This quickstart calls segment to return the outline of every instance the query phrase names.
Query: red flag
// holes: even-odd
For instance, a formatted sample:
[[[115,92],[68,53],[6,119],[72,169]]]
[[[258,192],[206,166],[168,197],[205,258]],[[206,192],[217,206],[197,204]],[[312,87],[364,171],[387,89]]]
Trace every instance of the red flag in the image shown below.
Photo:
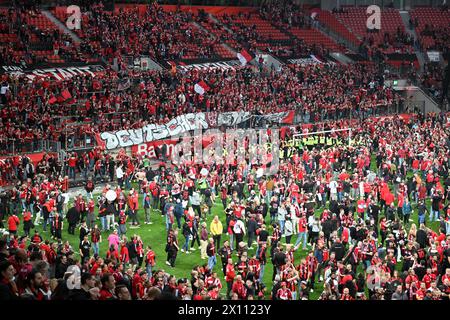
[[[194,88],[195,92],[201,95],[202,95],[209,90],[210,90],[210,88],[203,80],[195,84]]]
[[[51,96],[51,97],[48,101],[49,104],[55,104],[53,103],[57,102],[57,98],[56,98],[53,96]]]
[[[289,111],[287,115],[282,119],[281,123],[288,124],[292,124],[294,120],[295,112],[293,111]]]
[[[64,99],[65,100],[66,100],[72,97],[69,91],[67,89],[63,91],[62,94],[61,94]]]
[[[238,53],[237,52],[237,57],[240,61],[242,65],[245,65],[250,62],[255,58],[255,56],[251,54],[247,51],[244,49],[242,49],[242,51]]]

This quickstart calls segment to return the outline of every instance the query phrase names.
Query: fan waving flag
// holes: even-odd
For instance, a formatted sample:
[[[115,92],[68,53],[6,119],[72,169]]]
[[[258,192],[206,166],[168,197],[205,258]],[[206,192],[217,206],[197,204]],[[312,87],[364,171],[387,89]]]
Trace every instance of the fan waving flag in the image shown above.
[[[247,63],[251,62],[254,58],[254,56],[252,55],[244,49],[242,51],[237,54],[237,58],[240,60],[241,64],[245,66]]]
[[[203,81],[201,81],[196,84],[195,84],[194,88],[195,92],[201,95],[204,95],[206,92],[210,90],[210,87]]]

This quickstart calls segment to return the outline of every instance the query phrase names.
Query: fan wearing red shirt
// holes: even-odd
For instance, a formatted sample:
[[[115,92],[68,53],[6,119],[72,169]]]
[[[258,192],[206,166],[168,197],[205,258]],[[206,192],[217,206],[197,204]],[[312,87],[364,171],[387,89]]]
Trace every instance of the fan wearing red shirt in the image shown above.
[[[131,189],[127,200],[128,208],[131,210],[130,215],[132,219],[132,224],[136,226],[140,225],[139,224],[139,221],[137,216],[137,212],[139,208],[139,204],[138,197],[139,197],[138,193],[133,190],[135,189]]]
[[[296,202],[298,202],[300,189],[298,185],[296,183],[292,183],[290,187],[290,195],[291,201]]]
[[[449,280],[450,282],[450,268],[448,268],[447,267],[446,272],[441,278],[441,283],[443,283],[447,280]]]
[[[211,276],[207,277],[205,281],[205,284],[208,290],[210,290],[214,287],[218,287],[220,290],[222,287],[222,285],[220,281],[217,276],[217,273],[215,272],[213,272]]]
[[[155,253],[151,248],[149,245],[147,248],[147,252],[145,258],[146,269],[148,277],[151,278],[152,276],[152,269],[153,267],[156,263],[156,257]]]
[[[74,152],[71,157],[68,160],[69,175],[69,179],[75,179],[75,171],[77,160],[76,155]]]
[[[120,249],[120,259],[121,263],[126,264],[130,263],[129,262],[129,254],[128,249],[125,243],[122,241]]]
[[[101,278],[102,289],[100,291],[100,295],[99,300],[117,300],[117,296],[116,298],[114,291],[115,287],[115,280],[112,274],[108,273],[105,273]]]
[[[208,293],[208,295],[211,299],[212,300],[218,300],[219,296],[219,292],[220,288],[217,286],[213,285]]]
[[[422,279],[422,282],[424,282],[426,286],[426,290],[427,289],[431,287],[431,283],[436,281],[437,278],[435,274],[432,273],[432,269],[428,267],[426,273]]]
[[[367,207],[367,203],[362,196],[357,202],[357,211],[358,215],[360,218],[364,218],[365,212]]]
[[[145,292],[145,285],[144,285],[148,278],[147,273],[144,271],[139,272],[141,273],[136,273],[135,277],[133,278],[132,297],[138,300],[142,300],[144,296]]]
[[[14,214],[10,216],[7,221],[8,225],[8,229],[9,233],[13,235],[17,234],[17,230],[18,226],[20,223],[20,221],[16,214],[12,213]]]
[[[355,299],[349,294],[349,290],[348,288],[344,288],[343,293],[340,299],[341,300],[351,301]]]
[[[287,284],[284,280],[281,284],[281,288],[277,290],[277,298],[280,300],[292,300],[292,293],[290,289],[288,287],[287,289]]]
[[[244,283],[241,276],[239,275],[237,276],[236,277],[236,281],[233,283],[232,288],[232,292],[237,294],[239,299],[244,300],[246,299],[247,291],[244,285]]]
[[[422,282],[420,285],[420,287],[416,292],[415,296],[416,300],[424,300],[424,298],[426,294],[427,289],[426,288],[426,284]]]
[[[405,279],[405,285],[406,289],[410,289],[413,282],[415,283],[416,287],[418,286],[419,282],[419,280],[413,269],[410,269],[408,275]]]
[[[229,298],[230,293],[232,290],[232,288],[233,282],[236,276],[235,270],[233,262],[231,258],[229,258],[226,267],[226,280],[225,278],[227,285],[227,298]]]
[[[32,223],[31,221],[32,217],[31,212],[27,210],[23,212],[23,222],[24,224],[23,229],[26,236],[28,236],[32,227]]]

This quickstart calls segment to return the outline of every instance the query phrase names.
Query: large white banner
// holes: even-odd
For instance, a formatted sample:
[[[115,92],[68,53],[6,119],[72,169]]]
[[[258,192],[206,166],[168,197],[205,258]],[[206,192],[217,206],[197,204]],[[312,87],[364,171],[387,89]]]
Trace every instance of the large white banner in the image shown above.
[[[150,124],[142,128],[137,129],[121,130],[114,132],[104,132],[99,135],[106,149],[112,149],[132,146],[138,144],[169,138],[183,133],[188,131],[202,129],[207,129],[210,127],[207,121],[207,115],[204,113],[190,113],[188,114],[181,115],[173,119],[166,124],[161,125],[155,124]]]
[[[0,73],[6,73],[12,75],[18,76],[25,75],[28,79],[33,80],[37,78],[46,78],[52,80],[66,80],[78,75],[88,75],[94,77],[96,72],[105,71],[104,67],[100,65],[83,65],[81,66],[66,66],[45,68],[29,69],[25,69],[19,66],[1,66]]]
[[[240,64],[239,60],[232,60],[228,61],[210,62],[201,63],[186,65],[177,65],[177,66],[180,70],[185,72],[194,69],[200,70],[207,69],[209,70],[214,69],[226,70],[233,69],[240,66]]]
[[[250,119],[252,115],[248,112],[237,111],[233,112],[218,113],[214,112],[204,113],[191,113],[178,116],[167,123],[162,125],[156,124],[149,124],[142,128],[135,129],[121,130],[113,132],[104,132],[97,135],[97,144],[108,149],[124,148],[154,141],[175,137],[189,131],[216,128],[222,126],[231,127],[242,123]],[[294,117],[294,111],[279,112],[281,113],[253,116],[259,123],[279,123],[292,124]]]

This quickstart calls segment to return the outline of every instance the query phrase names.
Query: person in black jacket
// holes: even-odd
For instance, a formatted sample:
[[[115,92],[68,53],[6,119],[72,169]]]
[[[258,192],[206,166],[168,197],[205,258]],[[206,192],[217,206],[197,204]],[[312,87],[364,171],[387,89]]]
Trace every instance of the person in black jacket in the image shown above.
[[[192,226],[192,222],[190,221],[185,221],[182,228],[182,233],[185,238],[185,242],[182,248],[181,247],[181,252],[186,252],[184,253],[189,254],[190,253],[189,248],[189,243],[192,237],[193,237]]]
[[[69,296],[69,300],[83,301],[88,300],[93,300],[92,297],[93,293],[91,293],[93,288],[95,289],[95,277],[89,273],[86,272],[81,274],[81,285],[80,289],[75,289],[71,290],[71,292]]]
[[[341,238],[336,238],[336,240],[332,245],[330,249],[330,253],[335,253],[336,260],[339,261],[344,257],[345,252],[345,248],[340,239]]]
[[[444,100],[446,96],[449,106],[450,104],[450,96],[449,92],[450,80],[450,65],[448,62],[448,56],[444,56],[446,57],[444,58],[447,62],[447,64],[444,70],[444,74],[442,84],[442,92],[440,104],[443,106]]]
[[[272,292],[271,296],[272,300],[278,300],[277,295],[278,290],[281,288],[281,284],[280,277],[281,276],[277,275],[276,276],[274,279],[274,283],[272,288]]]
[[[273,275],[273,279],[275,279],[275,275],[279,272],[281,267],[286,264],[286,255],[284,251],[284,249],[281,243],[278,243],[278,245],[277,249],[274,250],[274,254],[272,259],[273,265],[273,271],[274,271]]]
[[[18,300],[19,298],[17,294],[18,290],[16,284],[13,279],[14,279],[14,275],[15,271],[14,266],[8,261],[2,261],[0,264],[0,301],[14,300]]]
[[[256,238],[256,231],[258,227],[255,219],[254,215],[251,215],[250,218],[247,223],[248,240],[247,244],[249,249],[252,246],[253,242]]]
[[[75,207],[73,207],[69,209],[66,216],[67,219],[69,224],[68,231],[69,234],[74,235],[75,228],[80,219],[80,214]]]
[[[372,199],[370,204],[369,206],[368,215],[373,218],[374,222],[374,229],[377,234],[378,234],[378,224],[380,208],[378,204]]]
[[[128,251],[129,255],[130,262],[133,266],[134,265],[138,264],[137,243],[136,238],[134,235],[127,244]]]
[[[200,223],[200,220],[199,216],[195,216],[192,222],[192,227],[191,231],[192,233],[191,250],[193,251],[195,250],[194,246],[196,241],[199,249],[200,249],[200,239],[198,231]]]
[[[68,265],[67,256],[65,255],[61,255],[57,260],[55,268],[55,278],[59,279],[64,277],[65,272],[67,271]]]
[[[79,237],[80,243],[81,243],[86,235],[89,235],[90,232],[85,221],[83,221],[80,227],[80,232]]]
[[[332,223],[331,219],[326,219],[322,224],[322,231],[324,234],[325,239],[327,244],[329,243],[331,232],[332,234]]]
[[[424,248],[427,246],[428,242],[428,238],[425,225],[423,224],[422,223],[416,233],[416,241],[420,246],[420,248]]]
[[[228,259],[232,257],[232,249],[229,244],[229,240],[225,240],[222,248],[218,252],[221,258],[223,273],[225,277],[226,275],[226,268],[228,261]]]

